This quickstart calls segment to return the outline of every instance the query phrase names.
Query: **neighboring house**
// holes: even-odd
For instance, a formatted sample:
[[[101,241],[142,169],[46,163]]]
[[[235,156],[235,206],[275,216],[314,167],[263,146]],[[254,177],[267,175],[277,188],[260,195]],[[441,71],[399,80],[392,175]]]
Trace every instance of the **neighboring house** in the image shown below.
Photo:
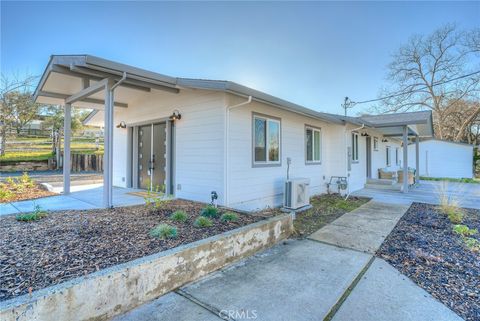
[[[474,146],[467,144],[435,139],[428,139],[426,140],[422,140],[419,145],[420,149],[420,157],[419,172],[421,176],[434,177],[457,178],[474,178],[473,157]],[[409,158],[410,167],[415,167],[412,155],[410,155]],[[409,152],[416,150],[414,145],[408,145]]]
[[[104,194],[105,206],[111,206],[111,184],[123,187],[148,188],[163,184],[168,192],[179,198],[208,202],[212,191],[217,192],[219,204],[240,209],[250,210],[281,205],[287,171],[287,159],[291,160],[290,177],[309,177],[311,194],[324,193],[331,176],[348,176],[349,192],[363,187],[368,177],[377,178],[379,168],[399,168],[404,165],[402,143],[412,137],[433,137],[431,112],[422,112],[375,116],[349,117],[318,112],[229,81],[176,78],[163,75],[87,55],[73,56],[52,56],[35,93],[36,102],[50,103],[97,109],[87,117],[88,125],[105,126],[105,179]],[[109,93],[115,81],[117,85],[114,92],[115,109],[109,101]],[[113,135],[112,160],[108,160],[109,141]],[[69,170],[65,174],[65,192],[69,191]],[[104,110],[115,110],[112,118]]]

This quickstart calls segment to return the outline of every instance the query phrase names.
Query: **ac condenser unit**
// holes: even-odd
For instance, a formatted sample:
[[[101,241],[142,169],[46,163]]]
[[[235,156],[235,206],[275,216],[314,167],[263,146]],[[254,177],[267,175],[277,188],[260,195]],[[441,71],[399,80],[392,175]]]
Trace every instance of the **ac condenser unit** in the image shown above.
[[[284,202],[284,207],[290,209],[298,209],[303,207],[309,205],[309,188],[310,180],[307,178],[297,178],[291,179],[286,181],[285,185]]]

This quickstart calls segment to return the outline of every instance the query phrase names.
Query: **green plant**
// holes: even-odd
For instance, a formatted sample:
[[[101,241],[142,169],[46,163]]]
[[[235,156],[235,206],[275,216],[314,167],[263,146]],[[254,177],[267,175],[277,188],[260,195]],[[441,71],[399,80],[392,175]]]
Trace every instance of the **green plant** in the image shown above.
[[[181,222],[185,222],[188,218],[188,216],[186,212],[182,210],[178,210],[176,211],[170,215],[170,219],[174,221]]]
[[[0,202],[6,202],[11,198],[12,198],[14,194],[10,190],[6,189],[6,188],[5,184],[0,184]]]
[[[450,210],[447,214],[450,221],[454,224],[460,224],[462,221],[464,216],[463,212],[459,209],[458,208],[456,209]]]
[[[477,240],[477,239],[470,237],[464,237],[463,239],[465,243],[465,244],[471,251],[476,252],[480,252],[480,241]]]
[[[206,227],[209,227],[213,225],[213,223],[209,218],[202,216],[200,216],[195,220],[194,225],[196,227],[202,228]]]
[[[234,222],[238,220],[238,215],[236,213],[230,212],[226,212],[228,213],[224,213],[221,217],[221,220],[224,222]]]
[[[153,209],[157,210],[163,208],[163,206],[171,200],[171,198],[165,194],[164,189],[165,191],[164,185],[160,186],[161,185],[156,185],[155,189],[149,189],[147,190],[147,194],[144,198],[145,203],[147,207],[153,207]],[[150,185],[149,181],[147,184]]]
[[[178,234],[177,229],[176,227],[168,225],[169,224],[160,224],[153,228],[149,233],[150,236],[162,239],[172,238],[176,238]]]
[[[476,229],[470,229],[468,226],[464,225],[454,225],[453,228],[453,232],[460,235],[465,237],[474,235],[478,233],[478,230]]]
[[[218,208],[212,205],[208,205],[202,209],[200,214],[205,217],[212,218],[216,218],[220,215],[219,214]]]
[[[29,213],[22,213],[17,215],[16,218],[17,221],[26,221],[26,222],[38,220],[46,216],[47,214],[47,212],[41,209],[42,208],[38,205],[35,205],[34,207],[34,211]]]

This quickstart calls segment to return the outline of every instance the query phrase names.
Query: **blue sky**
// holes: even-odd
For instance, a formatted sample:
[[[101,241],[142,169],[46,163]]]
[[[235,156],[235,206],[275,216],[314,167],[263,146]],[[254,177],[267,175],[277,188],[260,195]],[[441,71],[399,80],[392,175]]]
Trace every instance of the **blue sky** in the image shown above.
[[[72,2],[68,1],[46,2],[15,2],[1,1],[1,69],[4,74],[13,72],[41,74],[51,54],[73,54],[86,53],[174,76],[231,80],[313,109],[335,113],[342,113],[340,105],[346,95],[357,101],[375,98],[385,81],[386,67],[392,53],[413,34],[427,34],[444,23],[455,23],[461,28],[480,27],[480,2],[242,2]],[[359,107],[352,112],[356,113],[369,106]]]

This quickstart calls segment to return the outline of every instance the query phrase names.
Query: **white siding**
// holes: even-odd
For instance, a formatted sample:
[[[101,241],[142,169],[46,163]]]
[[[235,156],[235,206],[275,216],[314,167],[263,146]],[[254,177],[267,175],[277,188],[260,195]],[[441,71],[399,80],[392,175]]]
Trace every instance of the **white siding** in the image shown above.
[[[332,159],[340,158],[338,150],[332,149],[331,142],[332,138],[331,125],[326,123],[256,102],[230,110],[229,149],[230,153],[228,178],[229,184],[228,192],[229,206],[241,209],[252,210],[282,205],[284,184],[287,174],[287,157],[291,157],[290,177],[305,177],[310,179],[311,195],[326,192],[325,184],[330,174],[326,170]],[[267,167],[252,167],[252,116],[253,112],[259,113],[281,119],[281,166]],[[322,128],[322,164],[305,165],[305,125]]]
[[[427,141],[420,142],[420,170],[419,172],[421,176],[457,178],[473,178],[473,146],[436,140],[429,140]],[[415,144],[411,144],[408,146],[409,156],[409,167],[415,167]]]
[[[115,125],[123,120],[129,125],[142,122],[169,117],[175,109],[179,110],[182,116],[181,120],[176,122],[175,134],[176,138],[174,159],[175,163],[175,193],[176,197],[205,202],[210,202],[210,192],[214,190],[219,193],[219,202],[223,204],[224,141],[225,95],[221,93],[196,90],[183,90],[178,94],[170,94],[154,90],[149,94],[145,94],[144,99],[137,101],[126,109],[116,108]],[[127,177],[127,130],[115,130],[114,139],[114,185],[119,186],[126,186],[121,177]]]

